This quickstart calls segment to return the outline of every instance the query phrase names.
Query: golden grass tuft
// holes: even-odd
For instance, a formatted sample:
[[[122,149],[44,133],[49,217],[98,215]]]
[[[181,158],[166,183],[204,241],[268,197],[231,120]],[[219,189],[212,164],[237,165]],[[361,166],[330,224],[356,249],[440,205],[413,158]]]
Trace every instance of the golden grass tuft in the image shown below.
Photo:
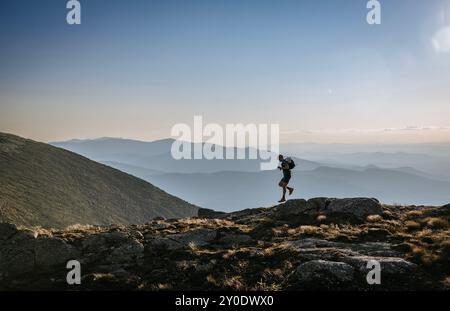
[[[426,223],[427,227],[438,229],[444,229],[449,227],[449,224],[447,220],[443,218],[433,217],[429,217],[424,220]]]
[[[301,233],[305,234],[309,234],[311,235],[320,233],[322,229],[321,228],[316,226],[304,225],[305,226],[300,226],[300,229]]]
[[[379,222],[382,221],[382,217],[379,215],[371,215],[367,216],[367,221],[371,223]]]

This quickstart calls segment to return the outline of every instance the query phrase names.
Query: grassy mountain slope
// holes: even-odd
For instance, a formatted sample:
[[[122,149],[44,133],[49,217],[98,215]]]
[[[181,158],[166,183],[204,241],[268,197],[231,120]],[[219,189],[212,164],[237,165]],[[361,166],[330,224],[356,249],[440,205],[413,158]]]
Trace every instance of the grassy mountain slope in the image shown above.
[[[0,222],[6,221],[29,226],[60,227],[76,223],[89,224],[107,224],[114,223],[125,224],[146,222],[156,216],[175,218],[196,215],[198,208],[182,200],[170,195],[156,187],[144,181],[104,165],[94,162],[76,154],[47,144],[35,142],[12,135],[0,133]]]

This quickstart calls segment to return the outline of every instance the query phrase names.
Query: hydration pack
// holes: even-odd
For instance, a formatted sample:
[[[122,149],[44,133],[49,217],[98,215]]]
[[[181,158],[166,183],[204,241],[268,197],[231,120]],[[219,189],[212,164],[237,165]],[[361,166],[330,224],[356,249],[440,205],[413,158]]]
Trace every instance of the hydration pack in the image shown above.
[[[295,163],[292,158],[288,157],[286,158],[285,159],[285,160],[289,167],[290,170],[291,168],[291,170],[295,168],[296,164],[295,166]]]

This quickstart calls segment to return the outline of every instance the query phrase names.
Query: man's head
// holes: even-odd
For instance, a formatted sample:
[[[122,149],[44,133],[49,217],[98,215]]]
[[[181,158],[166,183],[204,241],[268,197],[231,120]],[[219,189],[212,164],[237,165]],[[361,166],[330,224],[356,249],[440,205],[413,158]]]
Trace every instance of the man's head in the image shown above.
[[[284,156],[280,154],[278,157],[279,161],[283,161],[284,157]]]

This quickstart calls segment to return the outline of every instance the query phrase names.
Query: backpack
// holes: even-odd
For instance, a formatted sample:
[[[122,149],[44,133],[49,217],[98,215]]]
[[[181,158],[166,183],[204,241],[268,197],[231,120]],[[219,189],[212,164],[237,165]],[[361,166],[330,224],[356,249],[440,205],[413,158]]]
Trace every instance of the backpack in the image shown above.
[[[295,164],[295,163],[292,158],[288,157],[285,160],[288,165],[290,170],[294,169],[296,165]]]

